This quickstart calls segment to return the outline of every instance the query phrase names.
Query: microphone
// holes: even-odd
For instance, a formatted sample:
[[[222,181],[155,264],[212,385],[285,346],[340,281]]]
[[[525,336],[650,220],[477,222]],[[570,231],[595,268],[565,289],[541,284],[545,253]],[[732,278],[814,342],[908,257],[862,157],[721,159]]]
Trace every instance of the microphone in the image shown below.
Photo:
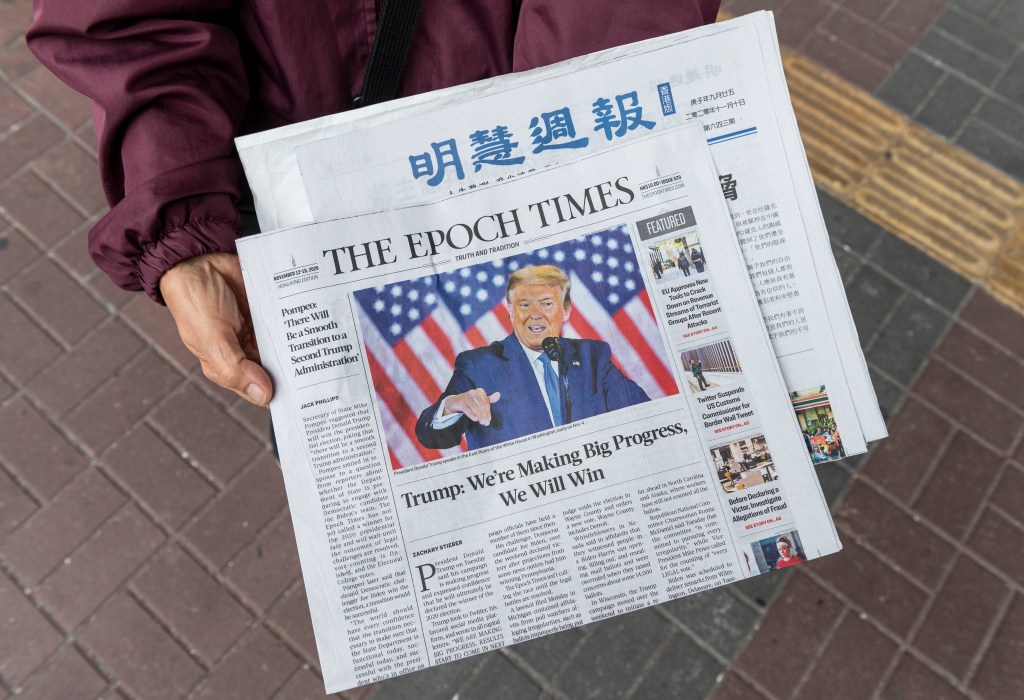
[[[552,362],[557,362],[561,373],[563,361],[563,352],[559,337],[545,337],[542,342],[542,350]]]
[[[565,423],[572,423],[572,401],[569,384],[569,379],[565,364],[564,351],[559,337],[545,337],[542,342],[542,350],[552,362],[556,362],[564,397],[564,409]]]

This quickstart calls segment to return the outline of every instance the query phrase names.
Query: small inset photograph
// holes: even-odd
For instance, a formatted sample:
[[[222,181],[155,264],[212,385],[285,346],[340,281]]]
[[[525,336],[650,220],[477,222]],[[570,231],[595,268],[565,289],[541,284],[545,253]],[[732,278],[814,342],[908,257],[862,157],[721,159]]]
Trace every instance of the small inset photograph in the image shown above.
[[[726,339],[712,344],[684,351],[681,355],[685,379],[692,393],[700,393],[710,390],[726,390],[739,386],[741,379],[741,367],[730,340]]]
[[[755,436],[730,442],[710,450],[721,486],[726,493],[731,493],[774,481],[778,478],[771,454],[763,436]]]
[[[833,414],[825,386],[819,386],[791,393],[790,398],[802,433],[806,448],[814,463],[837,461],[846,457],[840,433]]]
[[[785,568],[806,562],[799,533],[795,530],[763,539],[752,544],[753,558],[759,573],[763,574],[771,571]]]
[[[704,274],[707,263],[697,232],[690,232],[655,243],[650,241],[646,242],[649,264],[658,285],[677,283],[695,275]]]

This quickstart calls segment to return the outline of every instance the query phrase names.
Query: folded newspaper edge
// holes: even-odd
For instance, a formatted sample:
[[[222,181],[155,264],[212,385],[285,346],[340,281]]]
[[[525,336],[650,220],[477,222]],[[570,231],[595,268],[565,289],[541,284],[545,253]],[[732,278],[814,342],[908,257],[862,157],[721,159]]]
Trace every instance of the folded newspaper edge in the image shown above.
[[[238,246],[263,362],[276,383],[272,412],[326,692],[336,692],[656,604],[835,552],[841,548],[764,322],[703,128],[694,122],[657,131],[489,186],[423,202],[241,238]],[[650,249],[679,239],[696,270],[675,276],[651,263]],[[698,336],[683,331],[690,317],[710,320]]]

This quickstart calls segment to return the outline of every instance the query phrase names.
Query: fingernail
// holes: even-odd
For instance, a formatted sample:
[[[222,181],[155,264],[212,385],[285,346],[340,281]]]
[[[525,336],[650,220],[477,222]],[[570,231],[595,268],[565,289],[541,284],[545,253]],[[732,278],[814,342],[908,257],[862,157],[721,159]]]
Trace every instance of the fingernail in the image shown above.
[[[265,393],[257,384],[253,383],[246,388],[246,395],[252,400],[260,404],[265,403]]]

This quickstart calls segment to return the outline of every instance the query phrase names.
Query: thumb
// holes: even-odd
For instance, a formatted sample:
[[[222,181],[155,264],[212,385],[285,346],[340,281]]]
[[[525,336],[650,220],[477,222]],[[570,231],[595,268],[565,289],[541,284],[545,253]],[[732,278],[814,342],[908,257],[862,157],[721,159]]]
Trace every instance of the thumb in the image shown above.
[[[257,363],[247,358],[235,334],[227,324],[221,325],[216,328],[210,328],[197,353],[205,376],[215,383],[238,394],[252,403],[262,406],[267,404],[272,394],[272,383],[264,369]]]
[[[254,404],[265,406],[270,400],[273,390],[270,378],[258,363],[246,298],[236,255],[212,253],[183,260],[167,271],[160,280],[160,290],[174,319],[183,342],[200,361],[205,375],[213,382],[240,395]]]
[[[500,399],[501,395],[500,392],[494,392],[487,397],[489,402],[492,404],[496,403]]]

